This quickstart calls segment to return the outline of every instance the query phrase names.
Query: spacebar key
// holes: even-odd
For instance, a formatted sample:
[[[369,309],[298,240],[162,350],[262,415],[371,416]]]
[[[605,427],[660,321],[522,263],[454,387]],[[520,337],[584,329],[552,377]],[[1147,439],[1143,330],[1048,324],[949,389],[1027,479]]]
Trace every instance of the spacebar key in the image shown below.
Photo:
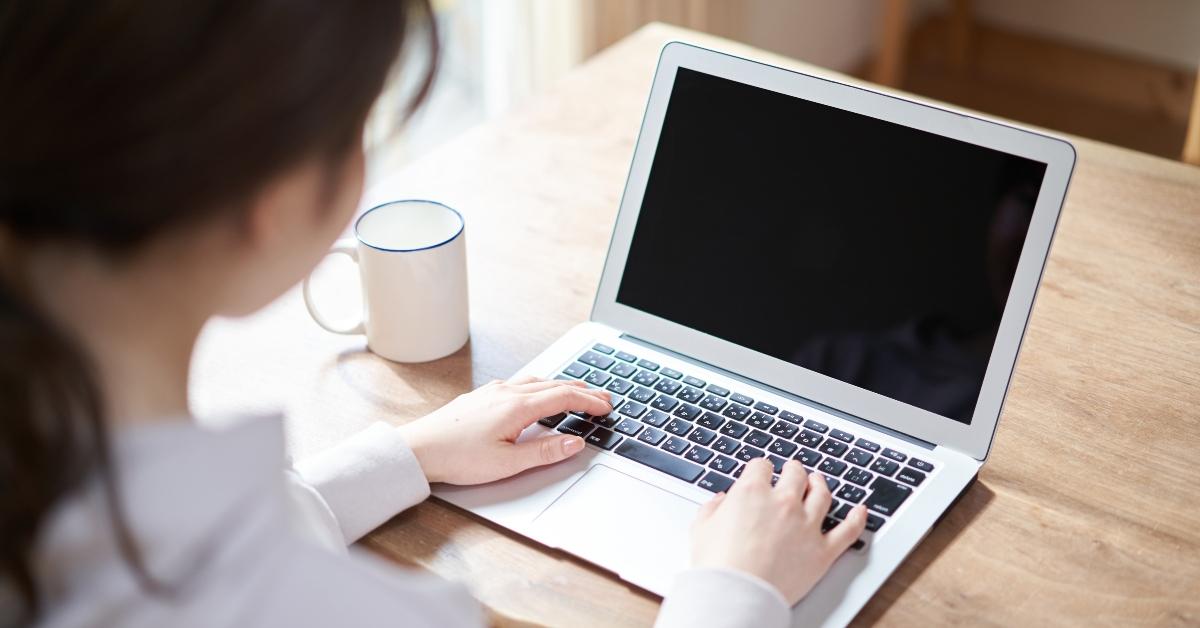
[[[703,467],[691,463],[671,455],[658,449],[644,445],[632,439],[627,439],[614,449],[615,453],[631,459],[690,483],[695,481],[703,472]]]

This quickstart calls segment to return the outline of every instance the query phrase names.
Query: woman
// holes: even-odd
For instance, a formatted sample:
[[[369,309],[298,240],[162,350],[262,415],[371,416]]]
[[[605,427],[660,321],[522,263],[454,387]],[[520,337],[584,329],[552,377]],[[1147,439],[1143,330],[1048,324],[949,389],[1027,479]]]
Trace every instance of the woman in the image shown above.
[[[608,411],[606,397],[578,385],[530,380],[491,383],[400,429],[380,423],[315,458],[286,468],[279,420],[251,417],[224,431],[200,429],[190,419],[187,401],[188,362],[199,330],[214,315],[245,315],[264,306],[307,274],[350,219],[361,193],[363,123],[406,36],[421,30],[432,36],[429,6],[412,1],[215,0],[184,2],[10,0],[0,7],[0,389],[0,491],[1,622],[61,626],[100,625],[475,625],[483,621],[479,608],[459,586],[396,569],[365,555],[349,555],[344,546],[429,494],[429,482],[482,483],[577,454],[584,443],[567,435],[516,445],[515,435],[539,417],[567,410]],[[786,625],[788,605],[799,601],[864,527],[862,508],[826,536],[818,530],[830,499],[825,483],[790,461],[774,488],[768,463],[755,461],[728,495],[719,495],[703,508],[693,528],[693,563],[664,602],[660,625]],[[433,77],[424,76],[418,102]]]

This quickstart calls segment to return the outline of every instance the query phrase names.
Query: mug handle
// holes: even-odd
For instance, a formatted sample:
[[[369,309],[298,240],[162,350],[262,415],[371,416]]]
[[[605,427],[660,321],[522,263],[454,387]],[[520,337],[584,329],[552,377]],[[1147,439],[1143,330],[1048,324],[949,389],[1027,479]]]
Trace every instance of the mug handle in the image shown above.
[[[365,334],[364,322],[361,317],[358,323],[347,328],[337,328],[326,319],[316,307],[310,291],[311,274],[303,280],[302,288],[305,305],[310,315],[317,324],[329,332],[348,335]],[[326,255],[345,254],[358,264],[357,243],[354,238],[338,240]]]

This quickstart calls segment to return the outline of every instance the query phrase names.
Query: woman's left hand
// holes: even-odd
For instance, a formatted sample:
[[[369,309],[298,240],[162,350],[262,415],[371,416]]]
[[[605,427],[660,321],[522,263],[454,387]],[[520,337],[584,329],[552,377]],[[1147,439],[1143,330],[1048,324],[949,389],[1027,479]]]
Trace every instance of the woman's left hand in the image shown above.
[[[612,411],[608,393],[601,390],[589,389],[580,381],[543,381],[532,377],[503,382],[498,380],[458,397],[433,413],[399,428],[415,454],[429,482],[442,482],[462,485],[479,484],[507,477],[532,467],[554,463],[574,455],[584,448],[581,437],[559,434],[516,443],[521,432],[536,420],[563,412],[578,410],[599,416]]]

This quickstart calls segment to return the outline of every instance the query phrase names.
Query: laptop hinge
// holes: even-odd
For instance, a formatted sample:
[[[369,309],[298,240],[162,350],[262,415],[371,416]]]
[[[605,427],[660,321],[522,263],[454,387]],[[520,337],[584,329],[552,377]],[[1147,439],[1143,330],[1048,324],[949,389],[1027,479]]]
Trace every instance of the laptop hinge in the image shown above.
[[[700,367],[718,372],[725,376],[753,387],[761,388],[804,405],[826,412],[848,421],[879,431],[916,446],[932,451],[937,445],[854,415],[844,412],[790,392],[752,379],[703,361],[699,360],[626,333],[621,333],[621,338],[648,348],[668,354],[678,359]]]

